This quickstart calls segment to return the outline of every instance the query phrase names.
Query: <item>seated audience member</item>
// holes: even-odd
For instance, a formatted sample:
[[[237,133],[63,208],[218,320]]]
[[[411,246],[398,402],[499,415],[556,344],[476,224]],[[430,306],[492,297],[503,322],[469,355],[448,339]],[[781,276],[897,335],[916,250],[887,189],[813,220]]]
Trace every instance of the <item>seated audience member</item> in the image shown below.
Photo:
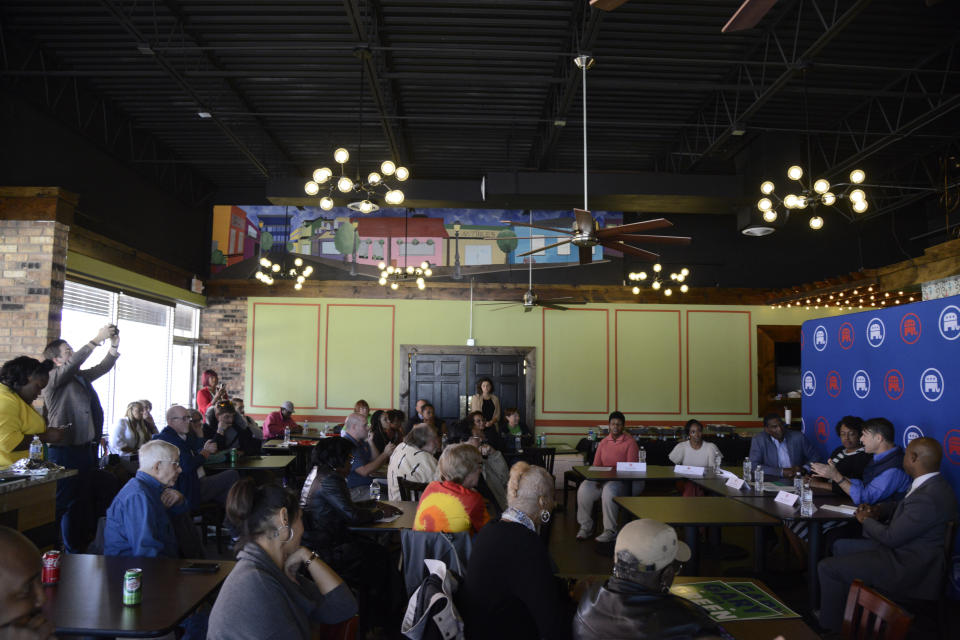
[[[803,466],[813,461],[819,461],[819,455],[811,442],[799,432],[786,429],[779,415],[770,413],[763,417],[764,432],[753,436],[749,456],[753,468],[762,467],[765,474],[778,477],[793,478],[797,471],[802,471]]]
[[[264,440],[275,438],[283,438],[284,434],[285,428],[289,427],[292,433],[298,434],[302,432],[302,428],[292,419],[292,415],[295,411],[294,404],[288,400],[283,403],[278,411],[271,412],[266,419],[262,427]]]
[[[669,590],[677,573],[691,555],[689,547],[678,539],[673,528],[652,519],[639,519],[626,524],[616,538],[613,575],[604,585],[593,583],[582,596],[573,623],[573,637],[577,640],[604,640],[611,638],[719,638],[722,631],[703,608],[684,598],[671,594]]]
[[[442,438],[447,432],[447,426],[443,421],[436,417],[435,409],[431,403],[424,403],[421,410],[423,416],[422,423],[430,425],[437,433]]]
[[[504,414],[506,421],[501,430],[501,437],[504,442],[504,446],[509,449],[514,448],[514,440],[516,436],[524,437],[532,434],[527,426],[521,424],[521,417],[518,409],[511,407],[504,410]]]
[[[42,608],[46,601],[44,588],[41,583],[42,556],[35,545],[19,531],[0,525],[0,639],[21,640],[54,640],[54,625],[44,617]]]
[[[861,504],[856,513],[857,520],[862,524],[864,538],[838,540],[833,547],[834,556],[820,561],[818,568],[821,590],[820,625],[827,630],[839,630],[850,585],[854,579],[861,579],[866,585],[892,596],[936,600],[945,596],[940,592],[942,573],[944,569],[944,538],[948,523],[957,519],[957,499],[949,483],[939,472],[942,455],[941,445],[933,438],[919,438],[910,442],[903,457],[903,468],[913,480],[905,497],[899,502],[885,502],[875,506]]]
[[[404,434],[402,428],[404,416],[401,411],[391,409],[387,411],[379,410],[372,415],[370,423],[371,427],[373,453],[377,455],[384,450],[387,443],[393,443],[396,447],[402,443]]]
[[[245,410],[244,401],[240,398],[233,398],[232,401],[238,415],[245,426],[252,436],[258,440],[262,440],[263,434],[261,427],[257,424],[255,420],[245,414]]]
[[[395,448],[392,443],[388,443],[382,452],[375,456],[369,443],[370,435],[365,417],[358,413],[352,413],[346,420],[341,435],[352,443],[356,448],[353,453],[353,460],[350,472],[346,479],[353,501],[368,500],[371,481],[370,475],[388,462]]]
[[[480,478],[482,458],[477,447],[464,443],[446,446],[438,462],[439,480],[430,483],[421,496],[415,517],[414,530],[455,533],[464,531],[477,532],[490,520],[482,497],[475,489]]]
[[[904,451],[894,443],[895,434],[893,424],[883,418],[873,418],[863,423],[861,441],[865,452],[873,456],[872,460],[863,468],[862,479],[847,478],[834,464],[811,463],[813,470],[817,476],[830,480],[851,497],[855,504],[873,504],[888,500],[900,500],[910,488],[910,479],[903,467]]]
[[[676,465],[683,465],[715,469],[720,467],[722,455],[718,447],[714,444],[703,440],[703,425],[695,419],[691,419],[685,424],[684,431],[688,439],[679,443],[670,451],[668,458]],[[703,488],[690,481],[680,481],[682,488],[682,494],[687,497],[704,495]]]
[[[544,541],[539,535],[541,525],[549,521],[554,503],[554,479],[544,468],[519,461],[511,467],[507,495],[508,507],[499,520],[484,527],[475,538],[467,571],[468,577],[458,595],[468,638],[486,638],[517,639],[540,638],[560,639],[569,638],[572,610],[564,589],[554,576],[553,565]]]
[[[361,621],[375,621],[375,626],[383,626],[388,622],[380,615],[396,609],[397,601],[391,607],[383,606],[393,598],[390,587],[392,567],[388,550],[375,542],[349,530],[349,526],[365,524],[400,512],[392,506],[371,501],[357,503],[352,501],[345,479],[350,470],[354,446],[347,438],[328,438],[318,442],[312,453],[314,468],[313,479],[309,486],[305,484],[301,499],[304,529],[303,545],[311,549],[352,587],[360,593]]]
[[[244,478],[230,490],[226,514],[239,533],[237,563],[224,582],[210,615],[207,640],[260,640],[271,638],[297,640],[311,640],[311,624],[334,624],[349,619],[357,613],[357,603],[344,581],[313,552],[301,545],[303,526],[301,509],[295,494],[274,483],[258,486],[252,478]]]
[[[599,542],[612,542],[616,537],[618,507],[613,499],[623,495],[635,495],[643,490],[644,483],[633,481],[610,481],[603,483],[587,480],[581,483],[577,493],[577,518],[579,529],[576,536],[578,540],[583,540],[591,536],[595,526],[592,514],[595,502],[600,498],[604,531],[595,539]],[[613,411],[609,417],[609,434],[598,444],[594,459],[593,465],[616,467],[617,462],[637,462],[639,458],[639,448],[633,437],[625,431],[625,417],[620,411]]]
[[[482,424],[482,417],[475,413],[472,423],[470,417],[455,425],[449,430],[447,442],[448,446],[457,443],[464,442],[477,447],[483,457],[483,461],[481,477],[477,490],[491,503],[491,507],[495,509],[494,515],[498,515],[507,508],[506,499],[506,491],[509,474],[509,468],[503,454],[484,438],[487,431]]]
[[[359,399],[355,404],[353,412],[358,413],[364,417],[365,421],[369,424],[370,412],[370,407],[368,402],[363,399]]]
[[[146,399],[137,400],[143,408],[143,419],[151,433],[151,437],[158,434],[159,430],[152,415],[152,403]]]
[[[499,430],[499,426],[489,426],[482,413],[478,411],[474,411],[467,415],[466,422],[470,424],[474,435],[498,451],[504,450],[505,446]]]
[[[0,372],[0,467],[8,466],[17,460],[28,455],[30,442],[35,434],[44,442],[55,443],[60,441],[65,433],[63,429],[52,428],[47,430],[43,417],[31,406],[48,382],[49,373],[53,366],[53,361],[47,360],[42,362],[26,356],[20,356],[4,363]]]
[[[245,426],[238,426],[238,415],[232,401],[221,401],[213,405],[215,413],[215,423],[206,425],[203,429],[204,440],[213,440],[217,445],[218,450],[223,451],[235,448],[247,455],[257,455],[260,451],[260,440],[254,437]]]
[[[415,405],[415,414],[410,417],[404,428],[406,434],[415,426],[424,422],[422,414],[423,405],[430,404],[428,400],[424,399],[418,399]]]
[[[180,554],[175,530],[167,509],[185,503],[184,495],[172,488],[181,472],[179,461],[179,450],[172,444],[159,440],[155,440],[143,445],[140,450],[140,467],[135,476],[121,489],[108,509],[106,525],[104,532],[104,555],[111,556],[165,557],[176,558]]]
[[[214,475],[206,475],[203,466],[209,456],[218,451],[216,443],[212,440],[202,440],[191,425],[191,413],[181,406],[175,405],[168,410],[166,415],[167,425],[156,438],[172,444],[178,448],[181,473],[176,481],[176,489],[185,496],[189,509],[194,510],[206,502],[215,501],[225,505],[227,493],[239,477],[235,470],[222,471]]]
[[[132,457],[135,461],[137,452],[142,445],[151,440],[154,435],[144,417],[144,406],[138,401],[128,403],[124,417],[120,418],[111,430],[109,436],[109,451],[128,460]]]
[[[438,462],[434,456],[440,447],[439,439],[434,430],[426,425],[417,425],[408,433],[403,442],[396,447],[390,458],[387,475],[388,491],[388,499],[392,501],[401,500],[399,488],[397,479],[401,477],[410,482],[429,483],[434,479]]]
[[[219,384],[219,379],[217,374],[213,369],[208,369],[203,372],[200,383],[202,387],[197,391],[196,398],[196,405],[201,414],[205,415],[209,407],[217,402],[230,399],[223,385]]]

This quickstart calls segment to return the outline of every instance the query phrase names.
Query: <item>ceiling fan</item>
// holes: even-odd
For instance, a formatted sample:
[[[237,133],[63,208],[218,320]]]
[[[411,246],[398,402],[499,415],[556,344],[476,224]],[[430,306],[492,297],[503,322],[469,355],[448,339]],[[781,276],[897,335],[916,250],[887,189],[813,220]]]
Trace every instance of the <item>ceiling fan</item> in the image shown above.
[[[586,54],[575,57],[574,62],[582,72],[583,180],[584,204],[583,209],[574,209],[575,219],[571,229],[560,229],[532,224],[532,213],[530,223],[519,223],[503,220],[504,223],[570,235],[551,245],[534,249],[517,255],[522,257],[566,244],[571,243],[578,247],[580,265],[592,263],[593,246],[601,245],[650,262],[656,262],[659,258],[659,254],[639,248],[630,243],[677,245],[688,245],[691,241],[691,237],[648,235],[641,232],[673,226],[668,220],[660,218],[601,229],[589,210],[588,197],[586,83],[586,71],[594,65],[594,59]]]

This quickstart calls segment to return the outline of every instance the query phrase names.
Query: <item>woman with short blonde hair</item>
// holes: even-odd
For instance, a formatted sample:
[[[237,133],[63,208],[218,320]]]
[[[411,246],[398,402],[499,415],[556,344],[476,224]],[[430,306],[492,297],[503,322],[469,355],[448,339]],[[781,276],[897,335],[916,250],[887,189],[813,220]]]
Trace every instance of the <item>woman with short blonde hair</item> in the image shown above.
[[[440,480],[429,483],[421,496],[415,517],[414,530],[453,533],[465,531],[476,532],[490,520],[482,495],[475,490],[480,478],[482,458],[478,449],[468,443],[448,445],[441,455],[437,470]]]

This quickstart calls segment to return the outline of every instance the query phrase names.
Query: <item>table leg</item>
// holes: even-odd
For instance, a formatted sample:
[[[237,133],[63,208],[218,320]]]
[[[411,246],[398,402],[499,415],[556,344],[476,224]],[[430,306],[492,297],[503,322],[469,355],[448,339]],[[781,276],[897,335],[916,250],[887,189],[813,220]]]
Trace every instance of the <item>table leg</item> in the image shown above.
[[[821,555],[822,537],[822,533],[821,522],[811,519],[808,523],[808,530],[809,534],[808,543],[808,588],[809,608],[814,609],[819,608],[819,592],[818,563]]]
[[[764,539],[765,529],[761,526],[754,526],[754,569],[757,575],[762,575],[765,567],[765,550]]]
[[[687,545],[691,548],[691,558],[689,562],[689,571],[686,575],[699,575],[699,528],[696,526],[684,526]]]

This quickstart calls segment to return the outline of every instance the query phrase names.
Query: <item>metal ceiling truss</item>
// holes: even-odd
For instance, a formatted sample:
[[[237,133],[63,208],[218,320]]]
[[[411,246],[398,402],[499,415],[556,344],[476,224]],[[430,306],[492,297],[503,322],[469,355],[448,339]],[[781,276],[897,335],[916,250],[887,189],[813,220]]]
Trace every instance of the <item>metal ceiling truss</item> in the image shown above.
[[[155,136],[136,127],[131,119],[107,99],[86,87],[83,81],[75,77],[61,77],[45,74],[49,70],[55,70],[59,62],[36,42],[28,42],[21,36],[4,31],[4,25],[0,22],[0,42],[2,46],[1,71],[39,71],[37,82],[15,78],[4,81],[5,86],[15,87],[22,96],[54,117],[57,121],[79,133],[98,147],[189,207],[197,207],[213,193],[215,187]]]
[[[703,159],[715,155],[728,156],[741,145],[728,145],[732,138],[743,136],[749,121],[755,115],[794,78],[810,66],[818,54],[852,22],[873,0],[857,0],[841,13],[841,0],[794,0],[774,17],[756,45],[731,71],[732,88],[718,90],[708,98],[692,120],[694,129],[684,129],[661,164],[675,171],[686,171],[696,168]],[[810,15],[814,16],[813,25],[817,31],[800,28]],[[808,47],[798,52],[803,43],[812,40]],[[782,70],[774,77],[767,71]]]

